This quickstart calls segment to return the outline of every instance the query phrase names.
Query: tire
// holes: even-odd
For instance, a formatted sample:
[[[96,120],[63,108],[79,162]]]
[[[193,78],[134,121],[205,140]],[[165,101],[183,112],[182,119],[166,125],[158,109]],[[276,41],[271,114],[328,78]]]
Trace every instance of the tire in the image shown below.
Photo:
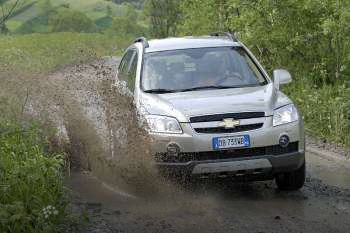
[[[298,190],[303,187],[303,186],[305,182],[305,173],[306,175],[305,166],[305,161],[302,166],[296,170],[292,172],[283,173],[276,176],[275,180],[277,185],[278,189],[283,190],[291,191],[296,190]]]

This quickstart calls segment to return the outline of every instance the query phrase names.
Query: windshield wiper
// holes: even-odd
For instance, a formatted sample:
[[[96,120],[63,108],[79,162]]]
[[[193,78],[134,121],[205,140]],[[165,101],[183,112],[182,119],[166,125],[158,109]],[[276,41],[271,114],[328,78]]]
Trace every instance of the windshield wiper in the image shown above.
[[[159,94],[168,93],[185,92],[201,90],[212,89],[223,89],[240,88],[257,86],[256,84],[252,84],[253,85],[230,86],[211,85],[209,86],[202,86],[190,88],[176,90],[166,89],[154,89],[146,90],[143,92],[150,93],[154,93]]]
[[[196,87],[185,89],[179,90],[179,92],[195,91],[198,90],[213,89],[223,89],[238,88],[243,87],[241,86],[218,86],[215,85],[211,86],[204,86]]]
[[[150,93],[162,94],[165,93],[172,93],[177,92],[176,90],[166,89],[148,89],[150,90],[146,90],[143,92]]]

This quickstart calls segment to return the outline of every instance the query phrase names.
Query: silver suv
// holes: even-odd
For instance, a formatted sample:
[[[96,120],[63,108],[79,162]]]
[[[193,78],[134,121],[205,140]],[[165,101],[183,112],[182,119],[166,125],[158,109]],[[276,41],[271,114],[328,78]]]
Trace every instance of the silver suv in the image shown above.
[[[305,178],[305,157],[304,128],[302,118],[292,101],[279,90],[280,84],[291,83],[291,75],[285,70],[274,70],[272,80],[252,53],[239,41],[229,33],[215,33],[209,36],[196,37],[172,38],[148,41],[144,38],[138,38],[126,51],[119,66],[115,85],[124,87],[133,97],[138,110],[145,118],[148,124],[150,133],[156,140],[154,147],[155,161],[161,171],[171,174],[178,174],[200,178],[225,177],[234,178],[242,181],[275,179],[279,190],[296,190],[303,186]]]

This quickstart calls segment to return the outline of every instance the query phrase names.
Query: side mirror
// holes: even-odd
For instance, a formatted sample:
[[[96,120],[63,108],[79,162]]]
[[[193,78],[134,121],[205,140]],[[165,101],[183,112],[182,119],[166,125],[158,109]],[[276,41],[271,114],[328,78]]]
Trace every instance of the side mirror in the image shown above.
[[[273,77],[274,85],[276,89],[279,89],[280,85],[287,84],[291,82],[292,80],[291,74],[286,70],[282,69],[277,69],[273,71]]]

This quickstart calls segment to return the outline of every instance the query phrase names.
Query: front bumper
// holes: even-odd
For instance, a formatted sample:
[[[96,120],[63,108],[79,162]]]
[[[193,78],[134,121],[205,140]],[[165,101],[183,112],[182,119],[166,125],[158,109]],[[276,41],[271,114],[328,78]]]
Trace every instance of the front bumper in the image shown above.
[[[168,145],[177,144],[182,154],[205,154],[214,154],[203,159],[197,159],[181,161],[168,161],[158,160],[156,164],[162,172],[169,174],[177,174],[197,176],[246,176],[261,177],[266,176],[266,179],[270,178],[279,173],[292,171],[298,169],[305,161],[305,151],[303,122],[299,121],[275,127],[272,126],[272,117],[266,117],[263,127],[258,129],[244,132],[225,134],[204,134],[195,132],[189,123],[181,123],[184,133],[185,134],[177,135],[154,134],[155,141],[153,150],[155,154],[166,154]],[[212,150],[212,137],[238,136],[239,135],[250,135],[251,151],[247,150],[247,153],[239,156],[219,157],[214,157],[217,152]],[[297,144],[296,149],[291,151],[287,150],[281,153],[270,153],[270,150],[266,150],[266,153],[256,153],[255,149],[264,148],[271,148],[279,144],[279,140],[282,135],[288,135],[291,143]],[[252,179],[257,180],[257,178]]]
[[[249,177],[256,180],[261,179],[269,179],[280,173],[294,171],[301,167],[305,161],[305,156],[304,152],[295,152],[291,153],[275,156],[277,155],[269,155],[250,157],[233,158],[229,159],[221,160],[192,161],[185,163],[156,163],[161,173],[164,174],[178,176],[191,176],[203,178],[212,177],[230,177],[245,178]]]

